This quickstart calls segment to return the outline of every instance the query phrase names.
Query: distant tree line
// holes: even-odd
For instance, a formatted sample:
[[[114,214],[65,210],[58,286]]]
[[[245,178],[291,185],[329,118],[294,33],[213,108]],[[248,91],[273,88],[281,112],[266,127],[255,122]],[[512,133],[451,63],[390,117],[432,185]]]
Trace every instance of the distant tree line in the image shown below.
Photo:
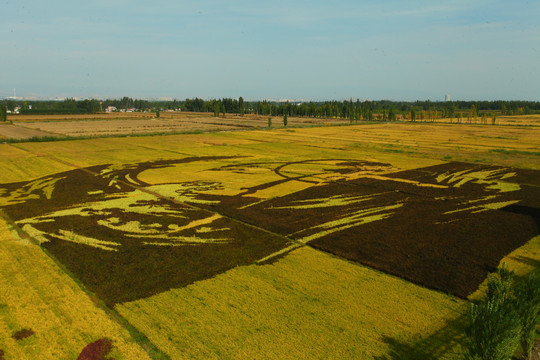
[[[95,99],[77,100],[71,98],[60,101],[19,101],[10,99],[0,101],[0,105],[4,105],[9,111],[14,111],[18,107],[21,114],[72,114],[79,113],[83,114],[100,112],[111,106],[121,111],[131,109],[138,111],[176,110],[196,112],[207,112],[212,113],[216,116],[227,113],[232,114],[256,114],[266,116],[288,116],[348,119],[352,122],[360,120],[375,121],[393,121],[397,119],[420,120],[433,120],[440,118],[476,119],[487,122],[487,116],[500,115],[519,115],[540,113],[540,102],[524,101],[457,101],[433,102],[429,100],[412,102],[383,100],[369,101],[354,100],[311,102],[244,101],[243,97],[204,100],[199,98],[171,101],[135,99],[128,97],[118,99],[96,100]]]
[[[0,101],[0,105],[5,106],[7,110],[13,112],[17,110],[20,114],[85,114],[101,112],[100,101],[96,100],[76,100],[72,98],[69,98],[62,101],[55,101],[51,100],[45,101],[22,101],[8,100]]]

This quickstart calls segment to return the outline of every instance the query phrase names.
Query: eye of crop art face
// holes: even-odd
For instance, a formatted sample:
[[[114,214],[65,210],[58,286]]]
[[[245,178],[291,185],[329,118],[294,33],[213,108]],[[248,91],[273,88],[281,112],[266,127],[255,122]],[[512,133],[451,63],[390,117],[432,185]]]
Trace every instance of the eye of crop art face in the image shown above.
[[[276,260],[292,248],[308,245],[407,279],[420,284],[464,297],[476,289],[488,271],[496,267],[501,258],[539,233],[539,177],[537,171],[458,163],[450,163],[403,171],[384,163],[345,159],[326,159],[291,161],[260,161],[238,156],[198,157],[120,165],[102,165],[73,170],[30,181],[0,185],[0,207],[24,231],[59,260],[90,289],[111,305],[146,297],[217,275],[236,266]]]

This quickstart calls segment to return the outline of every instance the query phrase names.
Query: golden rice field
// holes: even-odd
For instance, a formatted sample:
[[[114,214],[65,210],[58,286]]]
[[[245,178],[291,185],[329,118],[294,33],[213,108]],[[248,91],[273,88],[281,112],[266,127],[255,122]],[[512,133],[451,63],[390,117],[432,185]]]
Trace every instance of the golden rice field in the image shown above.
[[[5,220],[0,222],[0,352],[4,359],[76,359],[86,346],[100,339],[111,339],[112,348],[108,356],[117,359],[457,359],[462,356],[463,324],[468,302],[451,282],[443,292],[410,267],[393,271],[384,258],[372,259],[344,252],[351,238],[367,227],[371,233],[391,234],[401,216],[409,216],[429,202],[429,211],[437,221],[471,225],[470,218],[519,221],[521,241],[515,245],[498,249],[504,261],[521,276],[540,266],[540,236],[528,213],[539,207],[537,172],[540,168],[540,131],[537,127],[414,123],[398,123],[329,127],[239,131],[212,133],[0,144],[0,209]],[[409,248],[393,255],[399,263],[407,263]],[[469,299],[480,297],[484,287],[480,278],[478,291],[467,292]],[[32,329],[21,340],[14,334],[25,329]]]
[[[397,347],[423,341],[419,335],[437,337],[440,332],[447,331],[452,344],[433,341],[430,351],[443,353],[442,349],[458,352],[457,338],[450,335],[456,329],[444,329],[448,322],[456,322],[464,311],[466,304],[451,297],[415,285],[312,249],[305,247],[294,251],[284,258],[271,265],[239,267],[206,281],[156,295],[152,297],[119,305],[117,311],[139,328],[144,329],[153,343],[166,351],[172,358],[225,359],[245,358],[298,359],[337,358],[369,359],[387,355]],[[428,349],[417,349],[420,353]]]

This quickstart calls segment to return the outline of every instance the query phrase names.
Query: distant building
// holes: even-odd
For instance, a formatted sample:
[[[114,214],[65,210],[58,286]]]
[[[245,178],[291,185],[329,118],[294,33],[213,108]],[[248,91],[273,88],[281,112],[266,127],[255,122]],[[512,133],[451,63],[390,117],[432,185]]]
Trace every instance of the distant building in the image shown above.
[[[450,96],[448,93],[446,96],[445,94],[445,101],[447,102],[451,101]]]
[[[117,108],[113,106],[108,106],[105,110],[105,112],[112,112],[117,110]]]

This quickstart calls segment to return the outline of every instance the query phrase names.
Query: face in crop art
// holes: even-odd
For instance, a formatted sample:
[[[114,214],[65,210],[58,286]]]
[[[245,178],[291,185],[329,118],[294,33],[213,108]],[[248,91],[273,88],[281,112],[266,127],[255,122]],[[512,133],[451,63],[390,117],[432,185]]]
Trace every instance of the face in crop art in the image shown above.
[[[461,163],[450,163],[412,170],[400,171],[389,164],[351,159],[321,159],[284,162],[225,156],[221,157],[197,157],[117,165],[101,165],[59,173],[29,181],[0,185],[0,207],[27,234],[59,260],[89,288],[111,305],[144,297],[214,276],[235,266],[251,264],[267,259],[277,259],[291,249],[306,245],[394,274],[423,285],[464,296],[474,290],[492,267],[496,267],[500,258],[538,233],[538,174],[528,171]]]

